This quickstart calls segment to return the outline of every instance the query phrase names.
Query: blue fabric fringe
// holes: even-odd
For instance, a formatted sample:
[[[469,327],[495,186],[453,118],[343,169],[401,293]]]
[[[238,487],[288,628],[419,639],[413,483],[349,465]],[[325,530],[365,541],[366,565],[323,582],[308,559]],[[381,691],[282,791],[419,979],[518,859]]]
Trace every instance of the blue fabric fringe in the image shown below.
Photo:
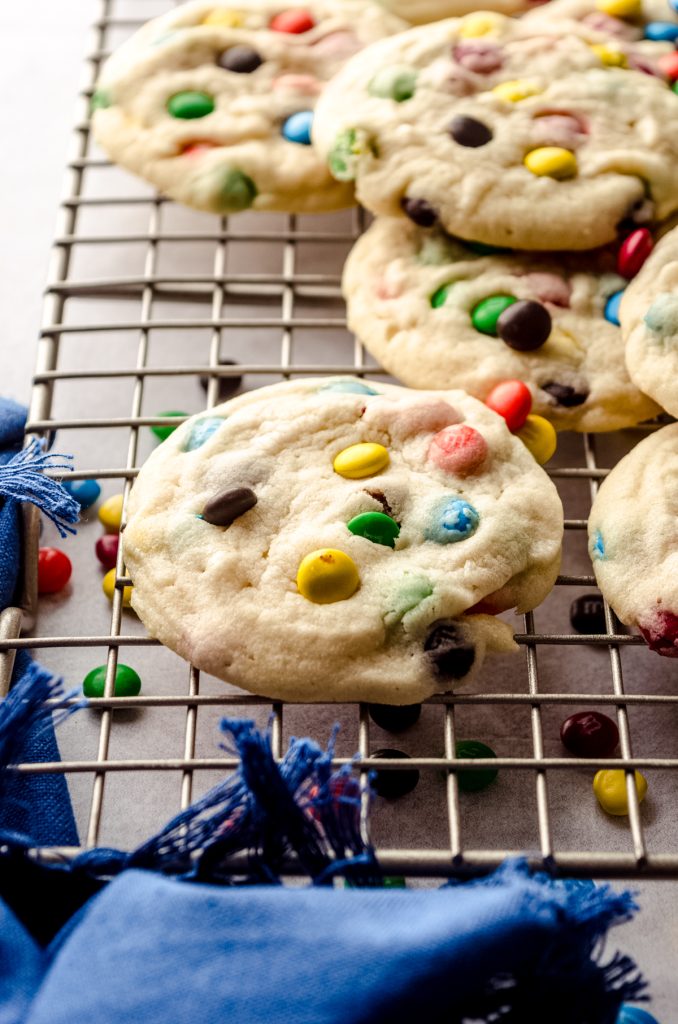
[[[18,502],[28,502],[34,504],[54,524],[62,538],[77,531],[72,525],[78,521],[80,510],[78,502],[61,486],[60,482],[44,475],[44,470],[72,471],[72,456],[45,453],[43,449],[43,442],[33,439],[26,448],[19,452],[0,468],[0,495]]]

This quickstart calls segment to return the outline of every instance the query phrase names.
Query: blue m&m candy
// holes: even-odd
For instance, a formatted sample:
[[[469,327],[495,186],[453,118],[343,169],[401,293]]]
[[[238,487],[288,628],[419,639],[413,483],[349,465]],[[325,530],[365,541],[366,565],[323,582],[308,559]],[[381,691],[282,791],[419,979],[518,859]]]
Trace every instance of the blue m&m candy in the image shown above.
[[[678,23],[657,21],[647,23],[644,30],[644,38],[654,41],[665,41],[672,42],[678,39]]]
[[[63,486],[79,504],[81,509],[84,510],[92,506],[98,499],[101,493],[101,486],[94,480],[88,479],[86,480],[63,480]]]
[[[433,522],[426,532],[427,539],[440,543],[454,543],[470,537],[477,529],[480,519],[479,513],[470,503],[460,498],[445,498],[434,507],[433,514]]]
[[[619,310],[622,298],[624,294],[624,288],[609,297],[605,305],[604,314],[606,320],[616,326],[620,326],[619,314]]]
[[[282,128],[282,133],[285,139],[293,143],[305,145],[311,145],[311,129],[313,121],[313,111],[302,111],[293,114],[284,121]]]
[[[355,380],[341,380],[339,381],[334,381],[320,388],[320,392],[347,393],[361,394],[374,396],[380,393],[361,381]]]
[[[624,1003],[620,1009],[616,1024],[659,1024],[656,1018],[647,1011],[639,1007]]]

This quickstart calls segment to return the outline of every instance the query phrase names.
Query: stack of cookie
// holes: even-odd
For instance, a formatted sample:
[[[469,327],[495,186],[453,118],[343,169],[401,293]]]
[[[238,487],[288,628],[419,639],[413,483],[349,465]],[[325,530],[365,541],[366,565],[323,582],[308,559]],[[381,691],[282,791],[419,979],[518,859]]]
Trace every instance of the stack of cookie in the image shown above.
[[[152,633],[205,670],[270,697],[410,703],[469,679],[486,650],[508,650],[512,633],[495,615],[511,608],[528,611],[545,598],[558,572],[564,516],[556,491],[540,466],[555,450],[555,429],[610,430],[649,419],[659,411],[667,381],[647,369],[647,329],[665,337],[678,331],[675,307],[660,294],[648,328],[634,328],[662,251],[671,259],[672,234],[641,269],[678,207],[678,99],[670,84],[678,78],[674,12],[645,18],[637,0],[557,0],[516,20],[493,10],[468,12],[468,2],[315,0],[300,10],[269,0],[244,0],[235,7],[196,0],[147,25],[107,63],[93,100],[95,136],[113,158],[188,205],[225,214],[246,210],[322,211],[360,202],[378,218],[350,255],[343,278],[350,326],[385,367],[415,391],[347,379],[285,383],[235,399],[184,425],[152,457],[133,488],[124,543],[136,608]],[[496,9],[515,12],[522,0],[496,0]],[[620,321],[631,336],[628,373]]]

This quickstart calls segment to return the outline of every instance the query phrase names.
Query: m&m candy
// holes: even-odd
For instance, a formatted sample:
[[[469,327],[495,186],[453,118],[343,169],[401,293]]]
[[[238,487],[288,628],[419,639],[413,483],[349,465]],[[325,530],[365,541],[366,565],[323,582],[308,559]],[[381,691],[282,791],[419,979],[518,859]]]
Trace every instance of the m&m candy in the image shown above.
[[[471,320],[474,328],[481,333],[497,337],[497,325],[500,316],[507,308],[518,301],[514,296],[504,295],[493,295],[482,300],[471,310]]]
[[[577,632],[588,635],[604,634],[606,630],[603,596],[596,594],[587,594],[579,597],[572,602],[570,609],[570,620],[573,627]]]
[[[615,1024],[659,1024],[656,1018],[644,1009],[624,1002],[620,1009]]]
[[[113,568],[107,572],[102,581],[102,589],[109,600],[112,601],[116,590],[116,570]],[[125,585],[123,589],[123,607],[131,607],[132,585]]]
[[[137,696],[141,690],[141,679],[135,670],[119,662],[116,668],[114,690],[114,696],[119,697]],[[89,698],[99,698],[104,697],[107,666],[103,665],[91,670],[85,677],[82,686],[84,695]]]
[[[624,288],[613,294],[607,300],[604,309],[604,316],[606,320],[616,326],[620,326],[619,313],[621,301],[624,294]]]
[[[524,425],[532,407],[532,398],[530,390],[525,383],[519,380],[507,380],[496,385],[490,392],[484,401],[486,405],[504,418],[510,431],[514,432],[518,430]]]
[[[394,548],[396,540],[400,532],[400,526],[389,515],[379,512],[369,511],[357,515],[347,523],[347,528],[352,534],[363,537],[374,543]]]
[[[646,228],[638,228],[625,238],[620,248],[617,259],[617,270],[621,277],[631,278],[638,273],[650,254],[654,244],[651,232]]]
[[[524,425],[516,434],[523,442],[538,463],[542,465],[548,461],[556,451],[557,443],[557,438],[555,430],[551,423],[539,415],[529,414]]]
[[[196,91],[184,91],[172,95],[167,102],[167,109],[171,116],[180,119],[200,119],[213,112],[215,108],[215,103],[213,97],[207,93]]]
[[[119,533],[113,534],[105,534],[97,540],[95,547],[95,552],[98,559],[102,566],[107,570],[113,569],[116,564],[119,545]]]
[[[311,145],[311,131],[313,120],[313,111],[299,111],[289,116],[284,122],[282,126],[282,135],[288,142],[304,145]]]
[[[577,172],[577,160],[575,154],[561,147],[548,146],[538,148],[531,151],[524,157],[524,163],[527,169],[536,176],[547,176],[559,180],[575,176]]]
[[[545,306],[538,302],[530,300],[520,300],[511,304],[499,315],[496,325],[498,336],[512,349],[523,352],[533,351],[539,348],[547,341],[551,332],[552,322],[551,317]]]
[[[626,772],[620,769],[602,770],[594,775],[593,786],[594,793],[602,809],[613,816],[626,816],[629,812],[626,778]],[[643,801],[646,795],[648,787],[646,779],[638,770],[634,774],[636,790],[639,803]]]
[[[98,513],[98,517],[107,532],[111,533],[118,532],[120,528],[122,518],[123,498],[123,494],[116,494],[105,500],[100,507]]]
[[[63,481],[63,486],[75,499],[83,510],[92,506],[98,499],[101,492],[101,488],[97,481],[92,479],[80,480],[72,480],[68,479]]]
[[[608,757],[612,756],[619,742],[619,734],[617,726],[611,718],[600,712],[593,710],[578,712],[568,717],[562,724],[560,730],[560,737],[563,744],[569,752],[577,756],[587,758]]]
[[[303,9],[290,9],[276,14],[269,23],[270,30],[293,34],[301,34],[311,30],[315,25],[315,21],[310,11]]]
[[[42,595],[56,593],[62,590],[68,582],[72,573],[72,566],[69,558],[60,550],[49,547],[39,548],[38,557],[38,593]]]
[[[334,471],[341,476],[350,479],[357,479],[377,474],[387,467],[389,463],[389,454],[387,449],[379,443],[362,442],[343,449],[335,458],[333,462]]]
[[[485,438],[474,428],[467,424],[456,424],[445,428],[434,435],[429,446],[428,457],[436,466],[446,472],[462,476],[467,476],[479,470],[487,458],[488,448]]]
[[[344,552],[336,549],[325,548],[314,551],[305,556],[299,566],[297,576],[297,586],[300,594],[312,603],[323,604],[332,603],[350,598],[360,585],[360,577],[356,566],[352,558]]]
[[[394,705],[370,704],[368,708],[373,722],[381,729],[391,732],[399,732],[411,727],[418,721],[421,715],[421,704],[405,705],[398,706]]]
[[[177,427],[166,425],[155,425],[151,427],[152,433],[162,441],[166,440],[177,428]],[[181,411],[164,411],[157,414],[160,417],[187,417],[191,414]]]
[[[403,769],[385,770],[376,770],[372,782],[372,786],[378,795],[387,799],[396,799],[410,793],[418,785],[420,774],[417,769]],[[386,748],[375,751],[370,758],[389,759],[409,759],[409,755],[399,750],[390,748]]]
[[[499,773],[496,768],[488,768],[468,769],[464,768],[457,771],[458,788],[463,792],[478,792],[486,788],[493,783]],[[456,742],[455,749],[457,759],[491,759],[496,758],[496,754],[488,745],[476,740],[465,740]]]

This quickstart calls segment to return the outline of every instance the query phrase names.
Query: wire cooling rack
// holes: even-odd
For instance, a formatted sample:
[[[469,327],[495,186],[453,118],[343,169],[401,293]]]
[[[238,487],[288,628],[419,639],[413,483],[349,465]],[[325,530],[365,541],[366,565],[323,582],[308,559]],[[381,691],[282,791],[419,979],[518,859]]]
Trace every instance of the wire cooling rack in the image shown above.
[[[119,558],[113,606],[104,599],[92,545],[100,530],[91,514],[68,551],[76,565],[71,592],[36,602],[37,515],[27,509],[23,608],[8,609],[0,619],[0,684],[6,691],[16,650],[31,647],[46,665],[76,684],[93,664],[106,660],[106,695],[65,723],[60,734],[62,763],[18,766],[24,773],[64,772],[69,780],[84,845],[132,846],[236,765],[218,746],[218,720],[225,715],[272,716],[273,748],[278,758],[294,731],[325,738],[335,719],[343,725],[336,763],[345,763],[357,749],[365,760],[378,747],[404,748],[411,760],[370,760],[369,767],[419,769],[422,781],[413,793],[396,802],[376,801],[371,834],[384,870],[415,876],[441,876],[492,869],[508,855],[527,854],[532,864],[577,875],[674,877],[678,872],[678,841],[674,818],[678,695],[672,692],[672,664],[649,653],[638,636],[626,634],[606,605],[606,635],[574,635],[567,612],[572,598],[595,587],[585,544],[586,516],[600,479],[641,435],[639,430],[611,436],[561,435],[558,453],[549,468],[564,501],[567,516],[563,573],[546,604],[515,624],[520,656],[489,659],[472,690],[427,701],[419,725],[394,737],[374,726],[365,705],[283,705],[245,694],[201,674],[156,643],[121,602],[126,570]],[[153,442],[149,426],[178,423],[158,410],[192,413],[218,402],[221,395],[300,375],[353,373],[387,380],[347,330],[339,286],[343,259],[364,225],[358,209],[328,216],[240,215],[224,220],[178,208],[102,158],[92,141],[86,112],[101,62],[132,30],[172,6],[171,0],[102,0],[97,21],[50,270],[27,431],[37,437],[59,431],[58,449],[76,453],[75,479],[97,478],[108,494],[128,491]],[[575,710],[594,706],[617,718],[621,756],[602,762],[567,758],[558,740],[558,723]],[[481,794],[460,793],[456,771],[474,764],[454,757],[458,737],[487,740],[497,749],[498,782]],[[592,774],[601,767],[625,768],[630,810],[628,819],[609,819],[599,810],[591,792]],[[134,699],[111,698],[118,658],[142,668],[144,691]],[[648,775],[651,795],[641,809],[632,779],[636,767]]]

